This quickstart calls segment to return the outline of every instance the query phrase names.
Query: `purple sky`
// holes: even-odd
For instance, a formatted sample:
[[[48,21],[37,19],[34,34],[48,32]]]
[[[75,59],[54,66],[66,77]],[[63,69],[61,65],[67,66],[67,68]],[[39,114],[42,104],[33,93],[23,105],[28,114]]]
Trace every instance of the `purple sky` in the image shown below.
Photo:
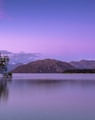
[[[64,60],[70,60],[91,59],[95,59],[94,50],[95,52],[95,1],[93,0],[0,0],[0,49],[2,50],[6,50],[14,52],[24,51],[27,52],[33,52],[40,53],[47,57],[59,59]]]

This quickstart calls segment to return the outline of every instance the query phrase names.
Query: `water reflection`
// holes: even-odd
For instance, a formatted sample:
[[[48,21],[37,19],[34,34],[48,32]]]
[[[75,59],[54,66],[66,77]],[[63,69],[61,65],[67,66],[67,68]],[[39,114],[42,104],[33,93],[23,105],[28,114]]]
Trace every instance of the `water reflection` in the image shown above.
[[[26,88],[31,88],[31,89],[35,87],[35,88],[40,89],[38,88],[50,89],[59,88],[57,89],[61,88],[64,88],[71,87],[69,88],[73,87],[71,88],[76,87],[77,88],[78,87],[79,88],[80,86],[80,90],[82,88],[87,89],[93,87],[95,87],[95,80],[31,80],[25,79],[27,80],[17,80],[12,82],[12,86],[14,86],[14,87],[22,89],[23,88],[28,89]]]
[[[8,81],[6,81],[2,88],[2,84],[1,83],[0,90],[0,99],[2,99],[4,95],[4,99],[8,98],[7,99],[7,105],[5,104],[0,105],[0,120],[12,120],[10,119],[19,120],[44,120],[87,120],[89,119],[94,120],[95,118],[95,103],[94,105],[95,99],[95,81],[88,81],[82,80],[78,81],[72,80],[32,80],[25,79],[27,80],[12,80],[11,84],[10,85]]]
[[[7,101],[8,99],[9,92],[8,87],[8,83],[13,79],[8,79],[8,80],[4,78],[0,79],[0,101]]]
[[[14,92],[14,90],[18,92],[18,94],[22,94],[22,93],[24,94],[28,92],[28,95],[30,90],[30,94],[31,93],[35,91],[51,91],[52,93],[52,89],[54,91],[61,89],[63,90],[61,91],[65,90],[69,89],[68,88],[77,90],[80,89],[82,90],[90,88],[90,89],[95,88],[95,81],[93,80],[86,80],[88,81],[84,80],[26,80],[28,79],[24,80],[15,80],[11,81],[10,79],[10,81],[3,79],[2,79],[0,83],[0,101],[6,101],[8,100],[9,92],[9,88],[10,90],[10,96],[13,90]],[[12,82],[11,83],[11,84],[8,83]]]

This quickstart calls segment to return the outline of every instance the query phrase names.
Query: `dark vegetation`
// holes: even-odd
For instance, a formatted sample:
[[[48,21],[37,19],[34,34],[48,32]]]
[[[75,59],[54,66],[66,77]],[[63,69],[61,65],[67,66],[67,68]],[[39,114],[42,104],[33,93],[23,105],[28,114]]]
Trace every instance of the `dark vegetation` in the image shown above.
[[[74,70],[66,70],[62,73],[95,73],[95,69],[76,69]]]

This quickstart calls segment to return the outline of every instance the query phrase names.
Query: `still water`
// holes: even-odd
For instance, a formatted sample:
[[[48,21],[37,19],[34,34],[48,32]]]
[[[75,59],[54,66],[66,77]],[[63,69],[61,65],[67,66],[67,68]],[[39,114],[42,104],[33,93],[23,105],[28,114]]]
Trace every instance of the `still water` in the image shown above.
[[[18,79],[16,80],[8,81],[6,85],[2,87],[1,85],[0,90],[0,120],[95,120],[95,81],[91,79],[92,80],[64,80],[27,80],[29,79],[25,80]]]

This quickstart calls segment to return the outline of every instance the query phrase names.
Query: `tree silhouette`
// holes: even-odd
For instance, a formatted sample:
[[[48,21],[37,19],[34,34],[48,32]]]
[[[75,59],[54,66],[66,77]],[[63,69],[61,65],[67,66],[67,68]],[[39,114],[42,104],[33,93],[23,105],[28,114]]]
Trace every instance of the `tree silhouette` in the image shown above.
[[[2,56],[0,52],[0,72],[3,76],[4,78],[7,77],[11,76],[12,78],[12,73],[10,71],[8,74],[8,70],[9,58],[8,56]]]

